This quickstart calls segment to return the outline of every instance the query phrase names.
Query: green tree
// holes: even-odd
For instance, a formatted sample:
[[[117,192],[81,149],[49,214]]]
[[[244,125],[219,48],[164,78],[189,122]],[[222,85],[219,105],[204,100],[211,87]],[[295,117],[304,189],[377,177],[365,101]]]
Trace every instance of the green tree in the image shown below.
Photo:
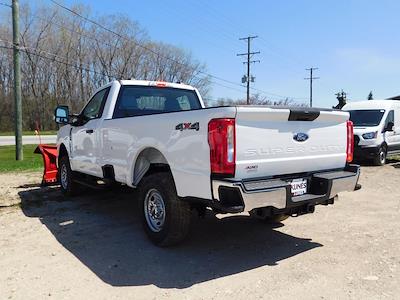
[[[368,95],[367,100],[373,100],[373,94],[371,90],[370,93]]]

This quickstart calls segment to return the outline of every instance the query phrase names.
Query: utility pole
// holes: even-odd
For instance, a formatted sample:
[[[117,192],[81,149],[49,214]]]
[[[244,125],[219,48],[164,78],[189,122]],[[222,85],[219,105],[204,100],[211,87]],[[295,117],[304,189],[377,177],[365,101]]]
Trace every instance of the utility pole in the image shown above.
[[[312,67],[305,70],[310,71],[310,77],[308,78],[303,78],[306,80],[310,80],[310,107],[312,107],[312,102],[313,90],[312,88],[313,80],[321,78],[319,77],[313,77],[313,70],[318,70],[318,68],[316,68]]]
[[[251,57],[256,54],[260,54],[260,51],[255,52],[251,52],[251,40],[256,38],[259,36],[247,36],[249,37],[245,37],[238,39],[241,40],[247,40],[247,53],[236,54],[238,55],[236,56],[247,56],[247,62],[242,62],[247,65],[247,76],[244,81],[242,78],[242,83],[246,82],[247,84],[247,103],[249,106],[250,102],[250,81],[254,83],[254,79],[255,78],[250,75],[250,64],[253,63],[260,62],[260,60],[251,60]]]
[[[22,135],[22,110],[21,87],[20,60],[19,29],[19,5],[18,0],[12,0],[12,12],[13,34],[13,52],[14,74],[14,90],[15,112],[15,134],[16,156],[17,161],[23,160]]]
[[[332,108],[337,109],[342,109],[345,104],[346,106],[347,100],[347,93],[343,91],[343,89],[339,92],[335,94],[337,97],[338,103],[337,105],[332,107]]]

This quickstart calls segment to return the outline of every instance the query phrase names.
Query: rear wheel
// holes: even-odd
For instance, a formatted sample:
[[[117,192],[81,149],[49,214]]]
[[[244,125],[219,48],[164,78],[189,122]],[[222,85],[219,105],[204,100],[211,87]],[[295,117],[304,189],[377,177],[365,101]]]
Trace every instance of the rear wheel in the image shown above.
[[[148,175],[142,180],[140,188],[140,207],[144,229],[150,240],[157,246],[170,246],[180,242],[189,234],[191,219],[191,209],[189,203],[183,201],[177,196],[174,183],[171,175],[167,172],[162,172]]]
[[[73,172],[71,169],[69,160],[68,156],[64,156],[60,158],[59,165],[59,175],[58,173],[61,190],[64,194],[65,194],[69,196],[73,196],[78,194],[82,190],[80,185],[73,180]]]
[[[386,149],[383,145],[379,150],[377,154],[374,159],[374,165],[381,166],[385,165],[386,161],[387,154]]]

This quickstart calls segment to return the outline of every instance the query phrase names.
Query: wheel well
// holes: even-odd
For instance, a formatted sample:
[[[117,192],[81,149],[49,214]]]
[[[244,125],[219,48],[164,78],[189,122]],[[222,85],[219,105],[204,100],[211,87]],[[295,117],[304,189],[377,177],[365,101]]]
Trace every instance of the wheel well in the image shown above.
[[[138,185],[144,176],[158,172],[171,172],[169,165],[166,159],[160,151],[154,148],[147,148],[142,150],[136,159],[133,171],[133,185]]]
[[[58,161],[59,162],[62,157],[67,156],[68,156],[68,153],[66,148],[64,144],[61,144],[59,148]]]

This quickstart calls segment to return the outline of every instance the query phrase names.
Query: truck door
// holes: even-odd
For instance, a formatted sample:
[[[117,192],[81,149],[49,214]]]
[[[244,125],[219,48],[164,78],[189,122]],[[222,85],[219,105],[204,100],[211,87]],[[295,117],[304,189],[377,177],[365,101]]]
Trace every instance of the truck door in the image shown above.
[[[83,173],[101,177],[102,175],[102,171],[101,166],[97,165],[96,162],[98,158],[99,151],[98,147],[99,135],[98,128],[100,124],[105,103],[109,93],[110,87],[108,87],[97,92],[90,100],[80,114],[77,126],[74,126],[71,133],[72,147],[72,152],[71,163],[72,169]]]

